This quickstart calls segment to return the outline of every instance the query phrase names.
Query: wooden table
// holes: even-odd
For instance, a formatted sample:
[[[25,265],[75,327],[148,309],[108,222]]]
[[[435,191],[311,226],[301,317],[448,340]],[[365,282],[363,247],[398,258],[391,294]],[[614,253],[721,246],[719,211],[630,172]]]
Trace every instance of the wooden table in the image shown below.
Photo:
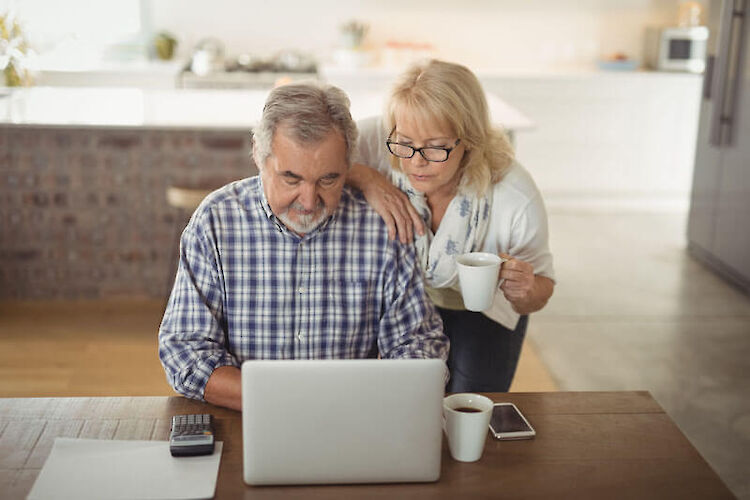
[[[215,416],[217,437],[224,445],[215,499],[258,498],[456,498],[465,497],[504,498],[534,497],[543,498],[734,498],[729,490],[648,392],[559,393],[530,393],[486,394],[494,400],[515,402],[537,430],[534,440],[501,442],[488,438],[483,457],[478,463],[464,464],[451,459],[444,439],[441,479],[437,483],[298,487],[248,487],[242,482],[241,413],[177,397],[49,398],[0,399],[0,498],[25,498],[58,436],[109,439],[168,439],[171,415],[185,413],[211,413]]]

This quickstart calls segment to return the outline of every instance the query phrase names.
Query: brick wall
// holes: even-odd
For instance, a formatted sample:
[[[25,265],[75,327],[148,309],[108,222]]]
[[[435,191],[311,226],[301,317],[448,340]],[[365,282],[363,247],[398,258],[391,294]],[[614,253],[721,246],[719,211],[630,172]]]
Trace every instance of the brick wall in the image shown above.
[[[128,295],[164,297],[171,286],[169,274],[178,253],[172,248],[175,234],[183,228],[189,216],[168,205],[165,196],[168,185],[219,185],[257,173],[249,155],[251,144],[249,131],[47,128],[2,126],[0,130],[0,299],[64,299],[108,297]]]

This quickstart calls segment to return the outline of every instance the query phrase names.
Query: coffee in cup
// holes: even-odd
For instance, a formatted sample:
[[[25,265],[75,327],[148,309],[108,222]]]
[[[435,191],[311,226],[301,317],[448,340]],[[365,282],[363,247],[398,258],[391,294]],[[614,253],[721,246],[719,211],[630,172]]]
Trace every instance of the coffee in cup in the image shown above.
[[[477,461],[481,457],[487,436],[489,423],[494,403],[488,398],[479,394],[467,393],[461,393],[446,396],[443,401],[444,427],[447,437],[451,455],[456,461],[471,462]]]
[[[481,412],[481,409],[469,407],[460,407],[455,409],[456,411],[466,413],[474,413]]]

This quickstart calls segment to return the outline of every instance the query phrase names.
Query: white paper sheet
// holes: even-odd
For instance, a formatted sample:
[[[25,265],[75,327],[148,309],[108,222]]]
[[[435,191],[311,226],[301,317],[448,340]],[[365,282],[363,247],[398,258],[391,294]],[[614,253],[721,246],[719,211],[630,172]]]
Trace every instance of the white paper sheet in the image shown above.
[[[210,456],[184,457],[172,457],[169,450],[169,443],[165,441],[135,441],[56,438],[52,450],[29,495],[27,500],[58,499],[198,499],[211,499],[214,495],[223,442],[216,442],[214,453]]]

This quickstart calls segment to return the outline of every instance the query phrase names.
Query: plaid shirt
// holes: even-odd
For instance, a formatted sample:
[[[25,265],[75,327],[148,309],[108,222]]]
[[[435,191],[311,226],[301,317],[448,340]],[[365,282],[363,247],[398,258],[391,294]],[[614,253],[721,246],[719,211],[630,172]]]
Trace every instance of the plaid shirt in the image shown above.
[[[385,224],[363,199],[345,186],[336,213],[315,230],[301,237],[288,230],[272,213],[258,176],[229,184],[208,196],[195,212],[182,235],[179,266],[176,279],[159,332],[159,355],[173,389],[189,397],[201,400],[209,377],[218,366],[240,366],[245,359],[304,359],[381,357],[386,358],[447,358],[448,344],[439,316],[424,291],[421,272],[413,246],[388,240]]]

